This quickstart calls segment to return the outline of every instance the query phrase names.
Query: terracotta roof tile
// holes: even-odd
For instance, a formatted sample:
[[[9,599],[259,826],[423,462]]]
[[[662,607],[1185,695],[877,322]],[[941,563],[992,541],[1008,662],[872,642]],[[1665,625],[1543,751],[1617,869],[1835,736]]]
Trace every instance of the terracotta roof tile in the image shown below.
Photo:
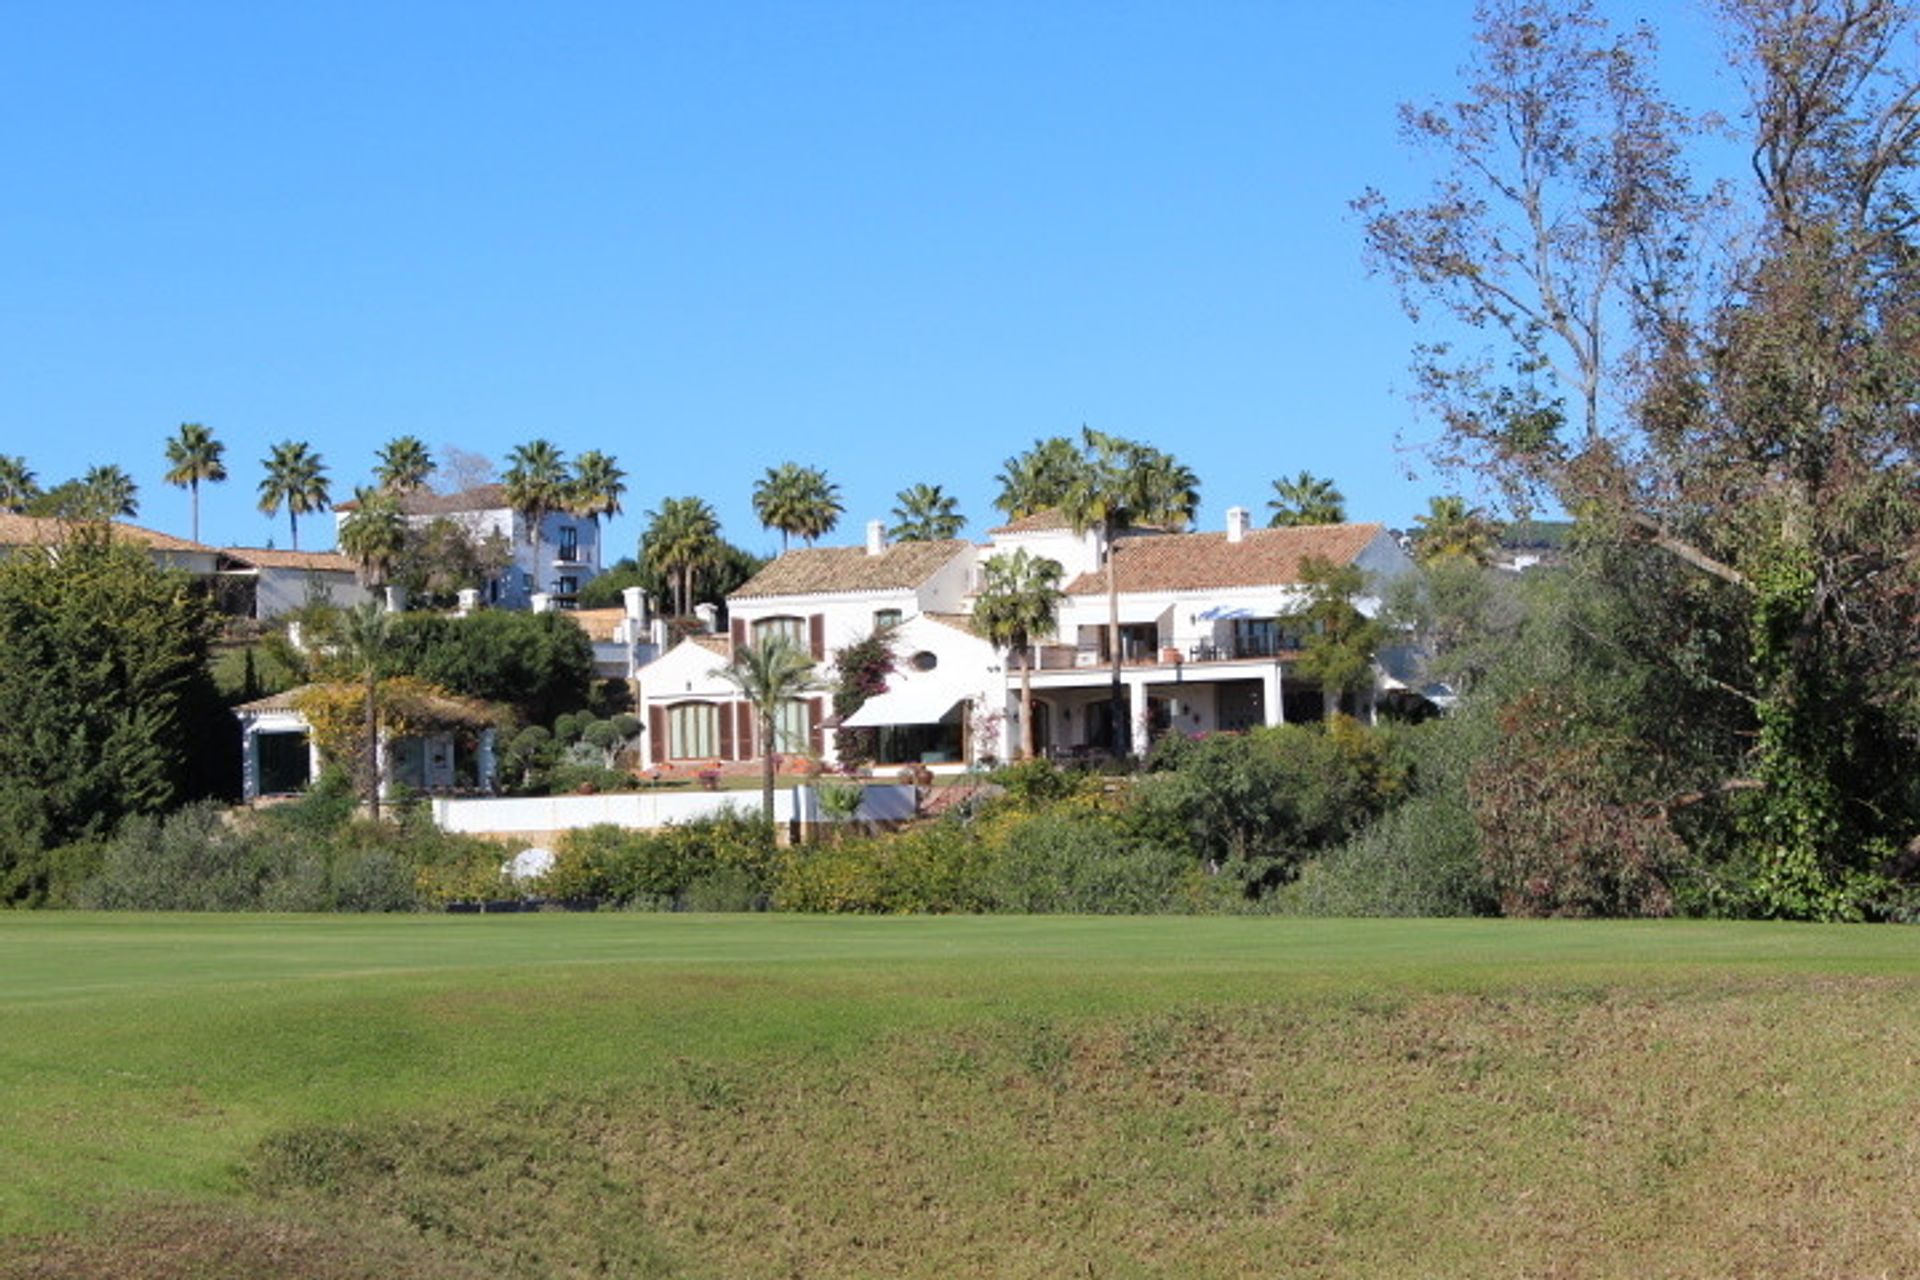
[[[0,546],[51,546],[64,542],[77,522],[0,512]],[[115,520],[110,524],[117,539],[163,551],[216,553],[215,548],[135,525]]]
[[[1072,528],[1070,523],[1059,508],[1047,508],[1015,519],[1004,525],[991,529],[989,535],[999,535],[1066,530]]]
[[[1349,563],[1384,530],[1379,524],[1348,524],[1250,530],[1240,543],[1230,543],[1225,532],[1151,535],[1127,538],[1118,543],[1118,582],[1121,592],[1175,591],[1287,585],[1299,582],[1301,562],[1313,556],[1339,564]],[[1080,575],[1065,588],[1068,595],[1095,595],[1106,590],[1104,570]]]
[[[447,494],[418,491],[401,496],[398,504],[403,513],[409,515],[444,515],[458,513],[509,509],[505,486],[497,483],[477,486],[457,493]],[[348,501],[334,504],[333,510],[340,512],[351,512],[358,509],[358,501]]]
[[[930,621],[939,623],[972,636],[978,637],[971,624],[971,615],[964,613],[928,612],[918,615]]]
[[[350,558],[337,552],[297,551],[263,548],[225,547],[220,550],[228,556],[259,568],[281,568],[336,572],[356,572],[356,565]]]
[[[732,657],[732,647],[729,637],[710,634],[703,634],[689,637],[692,642],[730,661]]]
[[[869,555],[864,546],[804,548],[790,551],[773,561],[731,595],[732,599],[917,588],[972,544],[959,540],[929,542],[901,542],[888,545],[877,555]]]

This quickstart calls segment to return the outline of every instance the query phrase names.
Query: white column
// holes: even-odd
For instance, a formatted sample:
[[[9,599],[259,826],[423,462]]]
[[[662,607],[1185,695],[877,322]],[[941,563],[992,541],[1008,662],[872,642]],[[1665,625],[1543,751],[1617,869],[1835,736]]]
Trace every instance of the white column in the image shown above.
[[[494,790],[497,771],[496,744],[497,730],[491,726],[481,730],[476,752],[476,777],[479,788],[489,793]]]
[[[1148,699],[1145,682],[1137,678],[1127,682],[1132,750],[1135,755],[1144,756],[1151,747],[1148,708]]]
[[[1280,664],[1276,662],[1264,671],[1262,677],[1262,695],[1264,723],[1269,727],[1284,723],[1284,710],[1282,698],[1282,674]]]
[[[254,724],[250,721],[243,731],[243,799],[249,802],[258,799],[260,788],[260,767],[257,734]]]
[[[312,730],[308,729],[307,734],[309,757],[309,785],[318,780],[322,772],[324,765],[323,757]]]

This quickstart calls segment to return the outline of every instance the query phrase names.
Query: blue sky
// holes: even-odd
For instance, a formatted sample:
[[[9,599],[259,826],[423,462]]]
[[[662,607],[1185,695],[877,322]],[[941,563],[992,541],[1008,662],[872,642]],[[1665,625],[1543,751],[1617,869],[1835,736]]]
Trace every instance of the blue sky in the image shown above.
[[[227,445],[231,479],[203,496],[203,541],[286,545],[286,527],[255,510],[260,460],[277,440],[305,439],[326,458],[338,500],[367,478],[377,446],[401,432],[495,458],[534,436],[617,455],[632,486],[608,545],[625,555],[660,498],[698,493],[716,505],[729,537],[758,552],[778,545],[751,517],[750,486],[766,467],[790,459],[827,468],[845,498],[844,542],[915,481],[944,484],[982,534],[1001,462],[1040,436],[1091,425],[1170,449],[1201,475],[1204,528],[1238,502],[1263,516],[1272,478],[1308,469],[1340,484],[1354,518],[1404,524],[1448,483],[1406,447],[1426,434],[1406,400],[1405,356],[1413,335],[1383,282],[1367,278],[1348,201],[1370,183],[1412,194],[1419,178],[1394,141],[1394,104],[1449,93],[1468,47],[1468,3],[1262,3],[15,5],[0,54],[0,143],[11,182],[0,212],[0,452],[25,454],[44,484],[114,461],[141,483],[140,523],[186,534],[188,498],[161,483],[163,441],[181,421],[204,421]],[[1672,74],[1704,78],[1703,18],[1661,5]],[[303,546],[325,545],[331,520],[309,522]]]

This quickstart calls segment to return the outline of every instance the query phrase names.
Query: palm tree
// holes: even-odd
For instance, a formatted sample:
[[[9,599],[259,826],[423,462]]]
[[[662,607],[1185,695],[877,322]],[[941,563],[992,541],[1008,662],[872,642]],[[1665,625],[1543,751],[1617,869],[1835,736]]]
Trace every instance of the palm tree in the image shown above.
[[[1112,674],[1110,694],[1115,754],[1123,757],[1132,749],[1125,705],[1118,615],[1117,536],[1125,528],[1143,525],[1177,529],[1191,521],[1198,507],[1198,482],[1194,472],[1172,456],[1146,445],[1082,427],[1083,461],[1060,506],[1076,534],[1096,530],[1106,570],[1109,609],[1108,636]]]
[[[546,439],[537,439],[529,443],[515,447],[509,456],[509,465],[503,476],[508,504],[526,521],[528,538],[533,551],[535,590],[541,590],[542,573],[540,528],[545,518],[553,512],[566,509],[573,482],[562,451]]]
[[[941,541],[957,538],[966,522],[957,509],[957,499],[943,492],[942,486],[920,483],[898,492],[892,514],[897,522],[889,531],[889,537],[896,541]]]
[[[132,518],[138,511],[137,484],[118,464],[95,465],[87,471],[80,482],[84,493],[88,517],[97,519]]]
[[[753,507],[763,526],[781,530],[783,554],[788,548],[790,537],[797,534],[810,544],[834,528],[843,509],[837,485],[831,482],[823,470],[787,462],[769,469],[754,488],[752,498]]]
[[[18,514],[41,493],[34,473],[29,467],[23,455],[0,455],[0,512]]]
[[[573,469],[573,489],[570,506],[574,514],[588,518],[597,526],[601,517],[610,518],[621,513],[621,499],[626,491],[625,474],[613,457],[595,449],[579,454]]]
[[[768,633],[753,643],[736,648],[731,663],[710,673],[734,686],[757,714],[761,752],[763,814],[767,821],[772,822],[778,711],[790,701],[821,687],[813,673],[815,664],[809,652],[782,633]]]
[[[405,518],[395,495],[387,491],[363,486],[355,490],[356,507],[340,525],[339,544],[341,551],[357,562],[363,581],[372,586],[385,585],[405,546],[407,529]]]
[[[1032,556],[1022,547],[1012,553],[993,556],[983,564],[984,582],[971,614],[972,629],[1011,657],[1016,650],[1020,653],[1021,759],[1031,759],[1035,753],[1030,676],[1032,661],[1031,645],[1035,638],[1052,633],[1056,624],[1063,567],[1054,559]]]
[[[403,435],[390,441],[377,452],[378,462],[374,474],[379,489],[394,494],[408,494],[422,489],[435,470],[435,464],[425,444],[413,435]]]
[[[324,460],[304,442],[285,441],[271,447],[270,456],[262,462],[266,472],[259,486],[259,510],[271,517],[285,504],[289,517],[292,548],[298,550],[297,517],[301,515],[325,510],[332,504]]]
[[[1012,521],[1062,504],[1085,460],[1069,437],[1055,436],[1036,441],[1031,449],[1006,461],[998,478],[1000,492],[993,504]]]
[[[345,658],[360,675],[364,681],[363,736],[358,780],[371,817],[377,821],[380,816],[381,756],[379,734],[378,693],[381,664],[390,636],[389,617],[378,602],[369,599],[344,616],[339,637]]]
[[[718,519],[710,505],[701,498],[691,497],[665,499],[657,510],[647,513],[649,524],[643,539],[643,560],[666,576],[673,585],[675,596],[675,616],[684,617],[692,604],[695,578],[698,572],[713,563],[722,550]]]
[[[1271,514],[1268,527],[1275,528],[1344,523],[1346,516],[1344,497],[1331,481],[1319,478],[1304,470],[1293,480],[1277,479],[1272,482],[1275,495],[1268,503]]]
[[[1429,499],[1429,512],[1415,518],[1419,527],[1412,536],[1416,557],[1422,565],[1429,565],[1447,558],[1466,560],[1483,566],[1490,561],[1497,541],[1497,527],[1483,509],[1468,504],[1465,498],[1453,494]]]
[[[199,542],[199,487],[202,482],[217,483],[227,480],[227,472],[223,462],[224,447],[203,424],[185,423],[178,428],[177,434],[166,442],[165,456],[170,468],[164,475],[165,482],[175,486],[188,488],[191,496],[192,541]]]

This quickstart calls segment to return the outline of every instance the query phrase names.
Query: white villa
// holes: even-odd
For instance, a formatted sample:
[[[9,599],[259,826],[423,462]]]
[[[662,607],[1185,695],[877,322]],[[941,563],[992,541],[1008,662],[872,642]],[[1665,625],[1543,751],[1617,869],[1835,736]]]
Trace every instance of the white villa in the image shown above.
[[[572,608],[580,589],[601,573],[600,526],[591,518],[553,511],[541,521],[537,563],[527,520],[508,503],[503,484],[486,484],[452,494],[414,492],[398,499],[403,514],[410,525],[425,526],[441,518],[455,521],[477,540],[498,533],[510,546],[514,560],[507,570],[480,589],[480,603],[497,607],[528,608],[550,602],[556,608]],[[359,507],[355,501],[335,505],[336,527]]]
[[[1019,667],[971,631],[968,616],[983,559],[1018,548],[1059,561],[1066,572],[1057,632],[1030,652],[1037,750],[1057,758],[1100,755],[1114,738],[1106,579],[1096,533],[1076,534],[1057,512],[1045,512],[993,529],[985,546],[962,541],[886,544],[879,521],[869,525],[866,545],[788,551],[728,598],[729,633],[687,639],[638,671],[638,702],[645,724],[648,763],[751,760],[763,752],[749,707],[718,674],[736,647],[776,629],[809,647],[830,682],[832,653],[884,623],[895,626],[895,670],[885,689],[836,726],[825,692],[792,703],[773,745],[781,753],[805,753],[834,764],[833,727],[877,729],[880,767],[914,764],[954,767],[1013,756],[1019,741]],[[1235,507],[1219,532],[1131,531],[1116,539],[1120,645],[1128,738],[1137,753],[1164,732],[1206,733],[1322,717],[1322,690],[1295,674],[1301,643],[1286,621],[1305,605],[1301,566],[1310,557],[1363,569],[1373,590],[1356,604],[1371,616],[1387,581],[1415,570],[1394,536],[1377,523],[1254,530],[1246,509]],[[1382,697],[1420,697],[1391,673],[1393,654],[1383,654],[1372,689],[1344,703],[1346,709],[1370,719]]]

